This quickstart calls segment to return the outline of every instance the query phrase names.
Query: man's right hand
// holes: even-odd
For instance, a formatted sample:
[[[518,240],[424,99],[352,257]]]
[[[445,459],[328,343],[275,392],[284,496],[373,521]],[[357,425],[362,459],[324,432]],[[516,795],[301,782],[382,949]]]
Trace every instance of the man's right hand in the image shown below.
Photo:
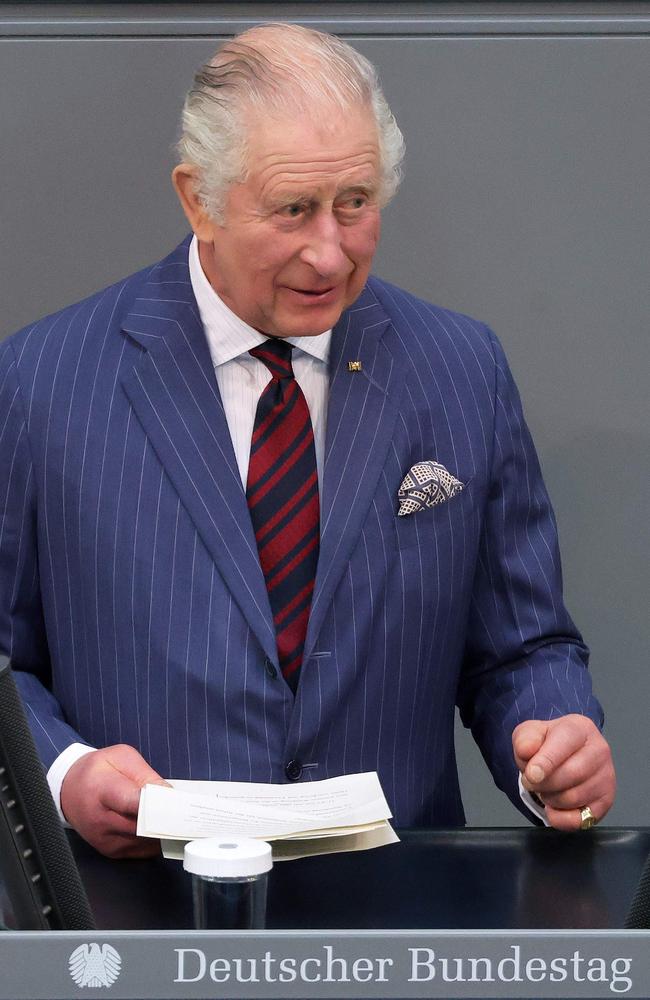
[[[165,780],[156,772],[133,747],[126,745],[116,745],[85,754],[71,766],[63,781],[60,798],[62,810],[68,822],[79,834],[101,853],[112,858],[146,858],[160,854],[160,844],[158,840],[137,837],[135,833],[141,787],[148,783],[166,784]]]

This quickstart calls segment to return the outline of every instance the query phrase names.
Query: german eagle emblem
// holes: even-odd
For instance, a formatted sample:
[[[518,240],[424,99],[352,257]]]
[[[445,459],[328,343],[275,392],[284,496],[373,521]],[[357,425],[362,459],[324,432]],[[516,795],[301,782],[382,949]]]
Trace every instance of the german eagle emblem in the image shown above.
[[[121,969],[121,957],[114,947],[108,944],[99,945],[95,943],[88,944],[84,943],[75,949],[70,956],[68,965],[70,974],[77,986],[94,988],[111,986],[119,976]]]

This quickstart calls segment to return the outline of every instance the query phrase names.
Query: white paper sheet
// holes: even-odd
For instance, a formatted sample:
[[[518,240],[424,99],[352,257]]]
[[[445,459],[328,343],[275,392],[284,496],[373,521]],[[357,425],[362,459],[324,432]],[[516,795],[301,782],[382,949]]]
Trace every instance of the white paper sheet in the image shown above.
[[[352,852],[371,849],[399,842],[399,838],[388,822],[382,822],[373,830],[343,835],[327,836],[306,839],[298,838],[287,840],[275,840],[271,842],[273,861],[277,862],[332,853]],[[183,852],[186,841],[163,839],[161,845],[163,856],[171,860],[183,860]]]
[[[211,782],[171,781],[172,786],[146,785],[141,794],[137,831],[139,835],[167,839],[187,840],[224,834],[258,837],[264,839],[309,834],[345,835],[360,832],[390,818],[390,812],[376,774],[372,772],[292,785],[279,785],[239,782]]]

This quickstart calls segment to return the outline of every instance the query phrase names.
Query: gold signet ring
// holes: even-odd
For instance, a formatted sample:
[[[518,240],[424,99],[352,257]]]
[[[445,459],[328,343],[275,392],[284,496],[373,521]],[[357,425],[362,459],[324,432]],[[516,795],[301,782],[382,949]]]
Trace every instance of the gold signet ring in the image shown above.
[[[580,830],[587,830],[594,826],[596,822],[596,820],[589,806],[584,806],[580,812]]]

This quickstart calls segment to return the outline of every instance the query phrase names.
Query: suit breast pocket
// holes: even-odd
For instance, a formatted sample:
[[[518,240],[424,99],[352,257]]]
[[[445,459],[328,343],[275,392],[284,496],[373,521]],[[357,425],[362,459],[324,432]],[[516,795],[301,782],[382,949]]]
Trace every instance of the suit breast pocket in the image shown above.
[[[462,491],[447,501],[420,510],[414,513],[401,516],[394,515],[396,546],[401,550],[413,547],[429,550],[458,541],[462,542],[466,535],[475,533],[477,518],[474,492],[469,482]]]

